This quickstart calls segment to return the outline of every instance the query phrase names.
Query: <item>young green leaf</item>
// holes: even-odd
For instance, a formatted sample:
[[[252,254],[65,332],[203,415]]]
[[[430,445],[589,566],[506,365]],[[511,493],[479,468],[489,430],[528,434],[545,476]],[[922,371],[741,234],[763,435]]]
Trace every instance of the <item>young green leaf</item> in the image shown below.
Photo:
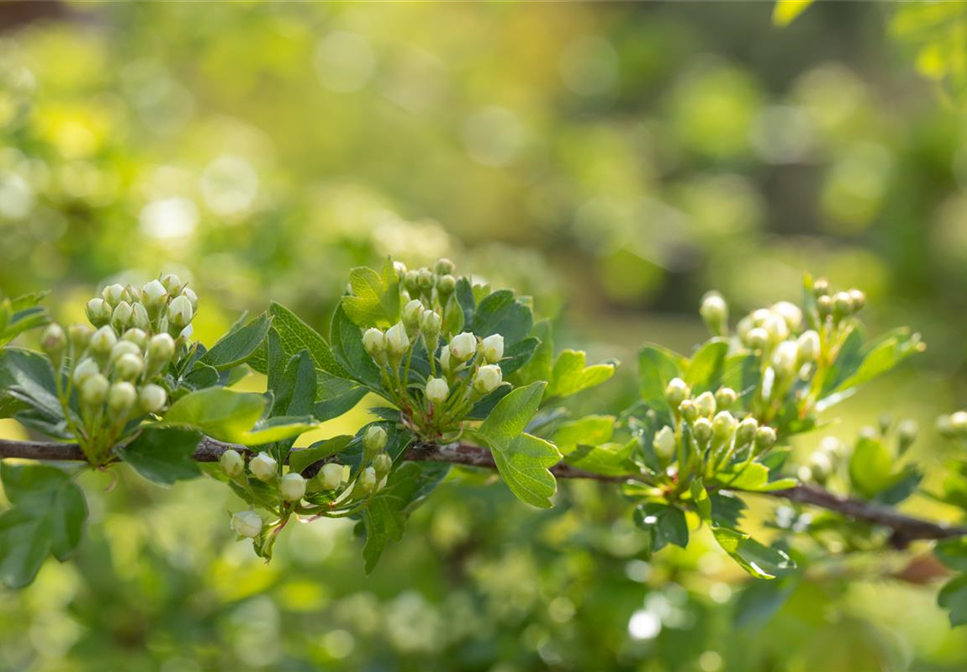
[[[565,454],[571,451],[579,444],[592,446],[601,444],[611,440],[615,427],[616,416],[598,415],[590,415],[577,420],[561,424],[551,437],[552,442]]]
[[[362,334],[359,327],[352,322],[345,313],[341,305],[336,309],[332,321],[330,338],[334,354],[341,368],[347,372],[346,378],[350,378],[374,390],[379,390],[381,385],[379,368],[370,356],[366,353],[362,343]]]
[[[602,384],[613,376],[616,366],[614,362],[585,366],[586,354],[582,351],[564,350],[558,356],[554,366],[550,383],[547,390],[547,398],[568,397],[595,386]]]
[[[944,585],[938,596],[938,605],[949,611],[949,619],[953,628],[967,623],[967,575],[960,575]]]
[[[340,435],[326,440],[319,441],[304,449],[292,451],[289,456],[289,462],[290,470],[301,473],[309,466],[339,453],[346,449],[353,437],[349,435]]]
[[[706,391],[714,391],[721,387],[726,363],[726,356],[729,348],[728,341],[724,339],[716,338],[708,341],[698,351],[688,364],[684,379],[691,389],[694,395]]]
[[[525,338],[531,331],[533,324],[533,316],[531,310],[517,300],[512,291],[508,290],[501,290],[491,294],[482,300],[476,308],[471,325],[471,330],[477,337],[484,338],[493,334],[500,334],[504,337],[505,345],[510,346]]]
[[[147,426],[132,442],[115,450],[119,457],[133,468],[139,475],[156,484],[168,486],[179,480],[188,480],[201,476],[201,470],[192,456],[202,436],[196,431]]]
[[[381,273],[366,267],[352,268],[349,281],[352,293],[343,297],[341,303],[346,314],[353,323],[363,329],[373,327],[387,328],[398,322],[400,315],[400,294],[398,280],[392,261],[388,259],[385,264]]]
[[[735,529],[714,526],[712,529],[714,537],[721,547],[741,566],[753,577],[763,579],[773,579],[795,568],[795,564],[787,554],[781,550],[765,546],[751,538],[748,534]]]
[[[643,401],[649,407],[660,413],[670,415],[671,411],[666,396],[666,389],[669,381],[676,377],[680,377],[687,363],[685,359],[671,351],[656,345],[645,345],[639,352],[639,390]]]
[[[539,381],[550,381],[552,376],[554,360],[554,343],[551,323],[547,320],[543,320],[536,323],[532,331],[532,336],[540,341],[528,361],[517,370],[514,379],[518,385],[525,385]]]
[[[309,351],[317,369],[328,372],[336,377],[347,378],[348,374],[338,363],[330,347],[319,333],[313,329],[290,310],[280,304],[274,302],[270,304],[269,314],[272,318],[271,328],[279,337],[282,350],[288,358],[305,349]],[[268,371],[267,353],[265,348],[261,348],[246,361],[256,371],[265,375]]]
[[[272,318],[269,314],[265,313],[243,327],[227,334],[218,341],[200,358],[199,362],[213,367],[218,370],[224,370],[243,363],[254,353],[263,342],[271,325]]]

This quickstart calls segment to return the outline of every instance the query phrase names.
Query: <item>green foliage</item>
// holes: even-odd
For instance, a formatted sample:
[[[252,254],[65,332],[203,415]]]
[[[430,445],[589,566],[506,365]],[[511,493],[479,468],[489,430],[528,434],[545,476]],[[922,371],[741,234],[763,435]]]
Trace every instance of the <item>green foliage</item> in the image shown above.
[[[202,436],[196,431],[148,427],[138,434],[133,441],[114,450],[118,456],[141,476],[156,484],[169,486],[180,480],[187,480],[201,476],[201,471],[192,456]]]
[[[15,298],[5,297],[0,292],[0,348],[27,331],[47,324],[49,320],[46,310],[38,305],[47,294],[43,292],[20,296]]]

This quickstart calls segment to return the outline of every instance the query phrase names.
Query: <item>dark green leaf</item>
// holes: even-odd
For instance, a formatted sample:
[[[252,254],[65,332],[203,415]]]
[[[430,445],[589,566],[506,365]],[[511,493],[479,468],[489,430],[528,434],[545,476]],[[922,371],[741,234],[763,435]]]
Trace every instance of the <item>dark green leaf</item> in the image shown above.
[[[684,548],[688,545],[689,533],[686,517],[682,510],[664,503],[656,502],[647,502],[636,507],[633,517],[635,524],[640,528],[649,532],[651,536],[651,550],[656,553],[670,543]]]
[[[676,377],[680,377],[687,361],[675,353],[656,345],[646,345],[639,352],[639,389],[641,397],[647,406],[670,417],[670,408],[666,398],[666,389],[669,381]]]
[[[477,336],[481,338],[494,334],[500,334],[504,337],[505,345],[510,346],[525,338],[530,332],[533,326],[533,316],[531,310],[518,301],[510,290],[502,290],[490,294],[479,303],[473,316],[471,331]]]
[[[313,329],[286,307],[274,302],[270,305],[269,313],[272,317],[272,330],[278,333],[282,350],[288,358],[304,349],[308,350],[317,368],[338,377],[347,378],[349,374],[338,363],[332,351],[321,335]],[[266,374],[268,370],[267,354],[265,348],[261,348],[246,362],[257,372]]]
[[[729,344],[725,339],[716,338],[708,341],[698,351],[688,364],[684,379],[691,389],[694,395],[706,391],[714,391],[722,386],[722,381]]]
[[[346,449],[353,437],[349,435],[341,435],[317,442],[305,449],[291,451],[289,455],[289,462],[290,470],[300,473],[313,464],[337,454]]]
[[[332,344],[333,352],[341,368],[348,373],[344,377],[350,378],[374,390],[380,389],[381,382],[379,368],[363,347],[361,330],[345,314],[341,306],[335,310],[332,322],[330,339]]]
[[[218,370],[224,370],[243,363],[252,356],[265,339],[272,322],[272,318],[268,313],[264,313],[247,325],[227,334],[214,344],[199,361]]]
[[[531,335],[538,339],[539,343],[529,360],[518,369],[515,375],[516,385],[526,385],[533,382],[542,381],[550,382],[552,374],[554,361],[554,346],[551,323],[545,319],[535,324]]]
[[[132,442],[115,450],[119,457],[128,464],[140,475],[148,480],[160,485],[170,485],[179,480],[187,480],[198,477],[202,473],[192,456],[201,438],[200,432],[167,428],[146,427]]]
[[[938,603],[940,607],[949,611],[949,619],[952,626],[954,627],[967,624],[967,575],[961,575],[946,583],[941,590],[938,596]]]

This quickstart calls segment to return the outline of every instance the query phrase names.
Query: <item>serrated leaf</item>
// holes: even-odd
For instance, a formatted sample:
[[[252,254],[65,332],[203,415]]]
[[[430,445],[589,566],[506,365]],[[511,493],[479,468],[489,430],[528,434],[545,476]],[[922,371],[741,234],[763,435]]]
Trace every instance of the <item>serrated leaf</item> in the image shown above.
[[[795,568],[795,564],[787,554],[781,550],[765,546],[751,538],[748,534],[735,529],[717,526],[712,528],[714,537],[721,547],[741,566],[751,575],[760,579],[773,579]]]
[[[645,345],[639,352],[639,389],[642,399],[647,406],[669,417],[671,412],[666,396],[666,389],[669,381],[676,377],[680,377],[686,365],[686,360],[675,353],[660,346],[654,345]]]
[[[539,381],[550,381],[552,376],[554,360],[554,343],[551,323],[547,320],[543,320],[536,323],[532,331],[532,336],[538,339],[539,343],[528,361],[519,368],[515,375],[515,379],[519,385],[524,385]]]
[[[615,427],[616,416],[600,415],[590,415],[577,420],[561,424],[551,437],[552,442],[557,445],[561,452],[566,454],[572,450],[579,444],[592,446],[601,444],[611,440]]]
[[[337,361],[331,349],[322,336],[290,310],[280,304],[274,302],[270,304],[269,313],[272,318],[271,329],[278,334],[282,350],[288,358],[303,350],[308,350],[317,368],[338,377],[347,378],[348,373]],[[267,352],[261,347],[247,362],[255,371],[264,374],[268,372]]]
[[[561,455],[553,444],[528,434],[521,434],[504,449],[494,449],[494,458],[499,473],[512,492],[521,500],[536,507],[549,509],[552,505],[551,498],[556,493],[556,480],[548,469],[561,461]]]
[[[485,297],[476,307],[471,323],[471,330],[477,337],[484,338],[493,334],[502,334],[506,346],[510,346],[525,338],[530,332],[533,326],[533,316],[531,310],[521,303],[510,290],[500,290]]]
[[[689,536],[687,521],[684,512],[676,507],[661,502],[647,502],[637,506],[632,517],[637,527],[650,533],[651,539],[651,552],[657,552],[670,543],[683,548],[687,547]]]
[[[705,391],[714,391],[721,387],[728,348],[728,342],[724,339],[715,338],[708,341],[702,346],[689,362],[685,371],[684,378],[695,395]]]
[[[201,470],[193,458],[193,454],[201,438],[200,433],[196,431],[150,427],[143,429],[135,439],[125,446],[115,449],[115,453],[141,476],[154,483],[167,486],[179,480],[188,480],[201,476]]]
[[[613,376],[616,366],[612,363],[603,363],[585,367],[586,359],[586,353],[582,351],[564,350],[558,356],[553,368],[551,380],[547,390],[546,398],[561,398],[568,397],[605,382]]]
[[[954,627],[967,624],[967,575],[961,575],[946,583],[940,591],[938,597],[938,605],[942,608],[948,610],[950,623]]]
[[[855,388],[893,369],[908,357],[923,350],[923,345],[918,334],[912,333],[906,328],[900,328],[882,336],[863,348],[861,362],[852,374],[840,381],[832,391],[834,393],[841,393]]]
[[[6,348],[0,352],[0,383],[8,395],[18,391],[17,398],[36,409],[49,419],[63,419],[63,411],[58,398],[53,369],[48,359],[41,354],[18,348]]]
[[[220,339],[203,355],[199,361],[218,370],[224,370],[243,363],[252,356],[263,342],[271,326],[272,318],[268,313],[264,313],[248,324],[227,334]]]
[[[363,349],[361,329],[351,321],[341,306],[336,309],[332,320],[330,340],[332,344],[333,353],[342,369],[347,372],[346,378],[350,378],[374,390],[379,390],[381,382],[379,368],[370,356]]]
[[[606,443],[599,445],[577,445],[565,455],[564,459],[566,463],[585,471],[606,476],[621,476],[634,474],[640,471],[636,466],[631,457],[638,444],[638,439],[632,439],[624,443]]]
[[[400,294],[398,280],[392,261],[388,259],[384,265],[382,273],[366,267],[351,269],[349,281],[352,293],[343,297],[341,304],[348,318],[359,327],[364,329],[371,327],[388,328],[397,322],[400,316]]]
[[[369,391],[366,387],[361,386],[350,380],[336,377],[324,371],[317,371],[316,384],[316,396],[312,411],[312,415],[321,422],[331,420],[344,414],[356,406]]]

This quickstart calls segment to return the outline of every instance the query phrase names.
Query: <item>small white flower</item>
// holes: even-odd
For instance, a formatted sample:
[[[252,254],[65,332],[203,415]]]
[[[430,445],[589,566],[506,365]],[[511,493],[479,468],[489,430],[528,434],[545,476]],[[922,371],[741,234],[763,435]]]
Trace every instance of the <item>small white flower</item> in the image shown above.
[[[772,364],[777,376],[784,377],[790,377],[796,372],[799,354],[797,341],[783,341],[777,347],[773,355]]]
[[[322,484],[322,487],[327,490],[337,490],[342,483],[343,479],[344,469],[342,465],[337,463],[326,463],[321,469],[318,477]]]
[[[249,468],[252,474],[260,481],[267,482],[273,479],[277,474],[277,461],[265,452],[260,453],[249,462]]]
[[[449,345],[450,354],[457,363],[463,363],[469,360],[475,354],[477,343],[475,336],[471,333],[467,332],[463,332],[453,338]]]
[[[300,500],[306,495],[306,481],[304,477],[299,474],[294,472],[290,472],[283,476],[280,482],[280,490],[284,500],[290,502],[295,502]]]
[[[231,521],[231,526],[234,531],[241,536],[249,538],[257,537],[260,533],[263,525],[263,521],[259,515],[253,511],[244,511],[233,514]]]
[[[119,284],[113,284],[105,287],[102,292],[103,299],[112,307],[116,306],[123,299],[124,287]]]
[[[480,367],[475,376],[473,382],[473,386],[474,390],[481,394],[488,394],[497,388],[502,383],[502,372],[499,366],[495,364],[489,364]]]
[[[818,333],[813,330],[809,330],[802,333],[797,340],[800,360],[804,362],[814,362],[819,357],[820,351],[820,341]]]
[[[426,388],[426,396],[428,400],[434,404],[441,404],[445,402],[449,394],[449,388],[446,380],[439,378],[431,378],[427,381]]]
[[[504,339],[502,335],[498,334],[494,334],[485,338],[481,343],[481,351],[484,358],[489,364],[495,364],[502,359],[504,351]]]
[[[182,329],[190,324],[194,316],[194,311],[188,298],[184,296],[178,296],[173,300],[169,306],[167,315],[169,323],[177,328]]]

